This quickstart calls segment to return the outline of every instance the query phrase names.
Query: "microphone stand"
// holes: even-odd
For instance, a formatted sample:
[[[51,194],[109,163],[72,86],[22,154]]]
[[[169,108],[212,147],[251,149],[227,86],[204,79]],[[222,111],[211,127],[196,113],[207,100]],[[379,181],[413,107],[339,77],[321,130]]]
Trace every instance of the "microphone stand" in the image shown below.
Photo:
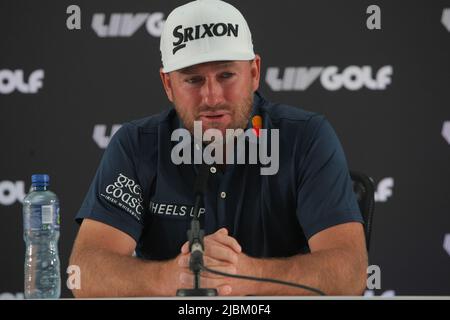
[[[200,169],[195,185],[195,204],[193,214],[193,218],[191,222],[191,226],[187,233],[191,255],[189,265],[190,270],[194,273],[194,284],[193,289],[179,289],[176,296],[185,297],[215,296],[219,296],[216,289],[200,288],[200,276],[202,268],[204,264],[203,258],[204,248],[203,237],[204,239],[204,230],[200,228],[199,214],[200,208],[207,186],[207,182],[210,166],[204,165]]]

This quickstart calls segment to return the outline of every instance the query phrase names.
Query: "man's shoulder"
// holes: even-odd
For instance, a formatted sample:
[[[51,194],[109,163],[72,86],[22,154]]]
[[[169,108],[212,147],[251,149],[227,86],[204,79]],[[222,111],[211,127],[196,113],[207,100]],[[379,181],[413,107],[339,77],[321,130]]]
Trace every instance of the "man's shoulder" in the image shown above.
[[[171,108],[158,114],[139,119],[137,119],[124,123],[123,126],[129,131],[133,131],[139,134],[155,134],[158,132],[158,128],[162,125],[169,124],[176,119],[176,114],[175,109]]]
[[[270,119],[272,123],[277,124],[282,124],[286,122],[293,123],[298,126],[299,125],[306,125],[310,122],[320,123],[324,118],[322,114],[304,109],[301,107],[283,103],[278,103],[272,102],[265,100],[261,107],[263,111]]]

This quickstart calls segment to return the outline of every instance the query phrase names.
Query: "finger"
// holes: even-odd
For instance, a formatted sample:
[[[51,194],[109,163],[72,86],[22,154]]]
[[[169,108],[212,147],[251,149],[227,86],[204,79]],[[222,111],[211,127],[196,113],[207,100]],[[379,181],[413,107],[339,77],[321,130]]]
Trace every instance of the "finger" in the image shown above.
[[[203,258],[204,262],[204,266],[211,268],[221,267],[230,265],[230,263],[215,259],[205,255]],[[191,255],[190,254],[186,254],[178,257],[178,266],[184,268],[189,268],[190,266],[190,259]]]
[[[220,231],[216,233],[205,238],[205,242],[208,241],[213,240],[225,246],[229,247],[235,251],[236,253],[240,253],[242,252],[242,248],[237,241],[237,240],[232,237],[228,236],[228,232],[225,233]],[[225,229],[220,229],[223,230],[227,230]]]
[[[226,262],[232,263],[236,263],[237,259],[236,252],[229,247],[222,244],[216,241],[211,241],[211,239],[205,239],[204,247],[205,249],[205,254],[209,255],[214,258],[218,260],[222,260]],[[187,242],[182,246],[181,251],[182,254],[189,254],[190,250],[189,249],[189,243]]]
[[[222,228],[215,233],[217,234],[223,234],[228,235],[228,229],[224,228]]]
[[[235,264],[238,262],[238,254],[234,251],[228,247],[225,247],[221,245],[217,245],[217,243],[211,242],[207,243],[209,245],[205,244],[205,253],[204,251],[205,256],[228,263]]]
[[[231,295],[232,291],[232,287],[229,285],[222,285],[217,287],[218,295],[221,296],[227,296]]]
[[[178,266],[185,268],[189,268],[190,254],[186,254],[181,256],[178,258]]]
[[[215,259],[207,255],[204,255],[203,260],[204,258],[204,265],[212,268],[218,266],[223,266],[231,264],[229,262],[225,262],[217,259]]]
[[[181,253],[185,254],[189,253],[189,242],[185,242],[187,243],[184,243],[181,249]]]

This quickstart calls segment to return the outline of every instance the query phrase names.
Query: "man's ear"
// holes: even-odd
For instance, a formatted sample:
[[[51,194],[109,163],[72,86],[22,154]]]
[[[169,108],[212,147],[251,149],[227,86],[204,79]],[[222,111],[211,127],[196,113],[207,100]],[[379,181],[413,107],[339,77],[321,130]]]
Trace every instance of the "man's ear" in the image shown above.
[[[173,94],[171,81],[169,73],[164,73],[162,67],[160,70],[160,74],[161,80],[163,84],[166,94],[170,102],[171,101],[173,104]]]
[[[257,91],[259,88],[260,83],[261,67],[261,58],[259,55],[255,55],[255,59],[253,61],[251,65],[251,73],[253,81],[253,91]]]

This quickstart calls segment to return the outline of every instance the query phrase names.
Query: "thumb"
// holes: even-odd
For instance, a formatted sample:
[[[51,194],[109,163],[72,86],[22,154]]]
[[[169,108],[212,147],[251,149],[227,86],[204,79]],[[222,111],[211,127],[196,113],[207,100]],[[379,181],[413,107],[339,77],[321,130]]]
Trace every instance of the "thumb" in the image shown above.
[[[216,232],[219,234],[228,235],[228,230],[226,228],[222,228]]]
[[[185,242],[187,243],[184,243],[181,249],[181,253],[184,254],[188,254],[189,252],[189,242]]]

